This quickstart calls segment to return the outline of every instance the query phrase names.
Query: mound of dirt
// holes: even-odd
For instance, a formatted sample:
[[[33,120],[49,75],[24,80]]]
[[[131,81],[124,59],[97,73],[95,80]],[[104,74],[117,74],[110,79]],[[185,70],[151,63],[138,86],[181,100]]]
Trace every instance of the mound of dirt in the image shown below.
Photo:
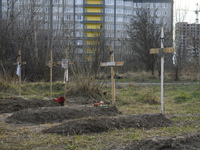
[[[52,100],[33,99],[29,100],[30,99],[25,99],[14,97],[10,97],[12,98],[8,98],[0,99],[0,114],[3,113],[10,113],[24,109],[29,108],[47,107],[57,106],[59,106],[61,105],[56,102]]]
[[[91,107],[81,106],[77,107],[77,105],[75,108],[69,107],[65,106],[67,107],[47,107],[32,109],[34,108],[20,110],[20,111],[15,112],[9,117],[6,120],[7,123],[26,124],[39,124],[50,123],[61,122],[65,120],[72,119],[76,119],[84,117],[90,117],[109,116],[114,116],[120,114],[120,113],[116,107],[103,108],[97,107]]]
[[[143,140],[138,143],[131,144],[131,145],[123,149],[128,150],[164,150],[199,150],[200,148],[200,132],[197,133],[188,135],[175,136],[166,138],[162,137],[158,137],[151,139],[147,139]]]
[[[144,128],[148,129],[154,127],[158,127],[171,126],[172,122],[171,121],[160,114],[144,114],[142,115],[130,115],[128,116],[126,115],[114,117],[103,117],[83,119],[75,120],[71,120],[64,122],[60,125],[58,125],[43,131],[45,133],[53,133],[69,135],[77,134],[81,134],[85,133],[86,134],[95,133],[106,132],[109,130],[119,129],[128,128]]]

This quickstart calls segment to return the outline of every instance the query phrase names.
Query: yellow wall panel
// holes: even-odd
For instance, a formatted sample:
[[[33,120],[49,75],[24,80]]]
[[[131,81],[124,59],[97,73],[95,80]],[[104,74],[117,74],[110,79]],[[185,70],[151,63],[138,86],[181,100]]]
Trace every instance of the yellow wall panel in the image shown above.
[[[92,0],[87,0],[87,2],[85,1],[86,4],[103,4],[103,1],[101,0],[94,0],[90,1]]]
[[[103,24],[91,24],[87,23],[86,25],[85,23],[85,29],[101,29],[102,25]]]
[[[94,16],[96,15],[85,15],[85,20],[90,21],[103,21],[103,16],[99,15]]]
[[[84,35],[85,33],[85,37],[97,37],[101,34],[98,32],[85,32]]]
[[[103,8],[102,7],[98,8],[100,7],[85,7],[85,12],[92,13],[103,13]]]

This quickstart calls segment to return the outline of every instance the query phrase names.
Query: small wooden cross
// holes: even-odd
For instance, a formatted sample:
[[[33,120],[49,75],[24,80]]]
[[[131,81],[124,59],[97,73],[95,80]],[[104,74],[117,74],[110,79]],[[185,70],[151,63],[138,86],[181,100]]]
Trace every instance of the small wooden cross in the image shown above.
[[[50,68],[50,101],[52,98],[52,67],[57,65],[57,63],[55,62],[53,62],[52,54],[52,50],[50,50],[50,61],[48,62],[46,62],[46,66],[49,66]]]
[[[172,47],[164,48],[164,35],[163,26],[161,29],[161,48],[154,48],[150,49],[150,54],[158,54],[159,57],[161,57],[161,111],[164,116],[164,54],[167,53],[172,53],[174,52],[174,48]]]
[[[13,65],[17,65],[17,72],[16,72],[19,78],[19,97],[21,97],[21,65],[27,64],[25,63],[27,62],[22,62],[21,54],[21,50],[19,50],[19,53],[17,57],[17,62],[15,63],[13,63]]]
[[[112,103],[114,107],[115,104],[115,86],[114,71],[114,66],[123,66],[124,64],[124,62],[114,62],[114,51],[112,49],[112,44],[110,47],[110,57],[111,61],[109,62],[104,62],[99,65],[102,66],[111,66],[111,74],[112,88]]]
[[[63,67],[65,69],[64,82],[65,86],[64,91],[64,98],[66,98],[66,87],[68,79],[68,69],[69,65],[74,64],[74,62],[69,62],[68,56],[69,58],[68,47],[66,50],[66,59],[62,59],[62,62],[60,62],[56,63],[62,65],[62,69]]]

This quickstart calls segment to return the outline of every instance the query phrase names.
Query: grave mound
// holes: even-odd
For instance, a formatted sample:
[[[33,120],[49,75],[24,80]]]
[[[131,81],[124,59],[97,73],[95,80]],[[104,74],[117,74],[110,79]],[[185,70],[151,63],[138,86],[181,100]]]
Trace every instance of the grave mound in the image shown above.
[[[52,100],[35,99],[26,99],[15,97],[11,97],[9,98],[1,98],[0,101],[0,114],[5,113],[10,113],[24,109],[29,108],[48,107],[59,106],[61,105],[56,102]]]
[[[136,143],[135,142],[124,148],[124,149],[129,150],[133,150],[131,149],[138,150],[173,150],[171,149],[178,150],[199,150],[200,148],[200,132],[196,132],[198,133],[193,133],[180,135],[171,137],[158,137],[145,139]],[[122,149],[121,147],[120,149]]]
[[[76,119],[86,117],[90,117],[109,116],[115,116],[121,114],[121,112],[115,107],[104,108],[88,106],[84,105],[79,105],[81,106],[76,106],[52,107],[48,107],[24,109],[13,113],[11,116],[6,119],[7,124],[8,123],[23,124],[41,124],[50,123],[61,122],[65,120],[72,119]]]
[[[87,118],[75,120],[69,120],[64,122],[60,125],[57,125],[48,129],[43,131],[45,133],[55,133],[65,135],[82,134],[86,134],[97,133],[106,132],[110,130],[119,129],[134,128],[138,128],[149,129],[155,127],[161,127],[170,126],[174,123],[160,114],[144,114],[142,115],[124,115],[112,117],[105,116],[96,118],[96,117],[91,118]]]

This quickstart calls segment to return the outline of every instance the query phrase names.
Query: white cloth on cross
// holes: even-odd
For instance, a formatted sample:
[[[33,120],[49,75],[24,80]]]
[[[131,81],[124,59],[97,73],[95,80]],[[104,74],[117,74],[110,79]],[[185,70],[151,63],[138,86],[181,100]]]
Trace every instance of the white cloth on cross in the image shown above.
[[[64,85],[67,80],[68,82],[68,69],[65,69],[64,76]],[[66,77],[66,75],[67,75],[67,76]]]
[[[20,76],[20,66],[22,66],[18,63],[20,62],[18,62],[16,74],[19,76]]]

